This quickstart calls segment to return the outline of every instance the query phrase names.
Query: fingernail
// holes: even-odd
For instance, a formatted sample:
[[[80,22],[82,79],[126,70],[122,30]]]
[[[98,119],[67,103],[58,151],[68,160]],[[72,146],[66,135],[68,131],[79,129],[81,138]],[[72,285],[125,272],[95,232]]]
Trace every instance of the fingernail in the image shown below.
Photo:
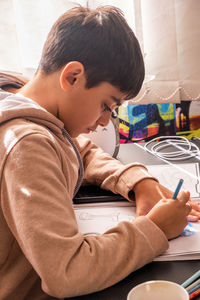
[[[199,218],[195,216],[193,217],[189,217],[186,219],[190,222],[193,222],[198,221]]]

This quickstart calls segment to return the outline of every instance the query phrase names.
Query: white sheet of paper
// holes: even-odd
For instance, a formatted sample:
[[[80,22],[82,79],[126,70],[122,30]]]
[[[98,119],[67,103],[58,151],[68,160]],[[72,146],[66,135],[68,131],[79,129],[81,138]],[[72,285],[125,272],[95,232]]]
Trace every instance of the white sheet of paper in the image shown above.
[[[86,235],[90,235],[92,234],[99,235],[105,232],[111,228],[117,226],[118,223],[122,221],[132,221],[135,217],[135,208],[136,207],[128,205],[127,207],[125,203],[124,205],[126,206],[116,206],[113,203],[114,206],[110,207],[109,205],[103,206],[94,207],[90,206],[85,206],[81,208],[75,208],[75,212],[80,232],[81,232]]]
[[[116,203],[112,203],[113,206],[105,205],[107,206],[101,206],[93,207],[91,206],[75,207],[75,212],[79,229],[84,235],[99,235],[116,226],[119,222],[126,221],[132,221],[135,217],[135,207],[121,203],[126,206],[114,206]],[[162,255],[154,260],[166,260],[195,259],[200,259],[200,222],[196,223],[189,223],[181,236],[174,239],[169,242],[169,249]]]
[[[149,171],[154,177],[158,178],[160,183],[171,190],[174,191],[178,183],[179,179],[183,179],[184,180],[183,185],[181,189],[190,191],[191,198],[200,198],[200,177],[199,164],[197,163],[184,163],[186,164],[168,165],[151,165],[147,166],[147,167]]]
[[[119,222],[126,221],[132,221],[136,215],[136,210],[132,203],[128,202],[120,202],[105,203],[96,203],[76,205],[74,207],[79,229],[84,235],[99,235],[116,226]],[[155,166],[147,166],[151,174],[159,179],[160,183],[173,190],[175,189],[180,178],[184,179],[183,189],[190,191],[191,197],[198,200],[200,196],[199,191],[200,191],[199,184],[199,165],[195,163],[193,164],[179,164],[177,169],[175,169],[169,165]],[[181,236],[169,242],[169,249],[162,255],[154,260],[168,260],[200,259],[200,222],[195,223],[189,223]]]

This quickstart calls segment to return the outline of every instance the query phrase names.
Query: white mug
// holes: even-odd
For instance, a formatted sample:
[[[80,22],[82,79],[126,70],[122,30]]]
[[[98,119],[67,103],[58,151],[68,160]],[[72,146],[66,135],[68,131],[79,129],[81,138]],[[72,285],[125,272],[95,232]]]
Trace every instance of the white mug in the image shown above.
[[[149,281],[138,285],[132,289],[129,293],[127,297],[127,300],[189,300],[189,295],[187,291],[180,285],[176,283],[168,281],[160,280],[157,280],[153,281]]]

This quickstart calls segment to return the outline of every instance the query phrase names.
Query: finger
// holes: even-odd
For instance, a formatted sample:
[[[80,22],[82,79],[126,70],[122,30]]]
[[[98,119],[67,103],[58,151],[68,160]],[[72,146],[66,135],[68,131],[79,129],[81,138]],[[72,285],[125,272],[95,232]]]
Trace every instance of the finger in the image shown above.
[[[200,203],[195,201],[189,200],[189,202],[192,208],[195,210],[200,212]]]
[[[200,219],[198,217],[193,215],[189,214],[187,218],[188,222],[196,222]]]
[[[188,191],[181,191],[178,197],[178,200],[183,203],[184,203],[184,204],[188,202],[190,198],[190,192]]]
[[[189,203],[186,203],[185,207],[186,205],[186,215],[189,215],[190,214],[192,209]]]
[[[197,210],[192,209],[190,213],[190,215],[192,215],[198,217],[200,220],[200,212],[196,211]]]

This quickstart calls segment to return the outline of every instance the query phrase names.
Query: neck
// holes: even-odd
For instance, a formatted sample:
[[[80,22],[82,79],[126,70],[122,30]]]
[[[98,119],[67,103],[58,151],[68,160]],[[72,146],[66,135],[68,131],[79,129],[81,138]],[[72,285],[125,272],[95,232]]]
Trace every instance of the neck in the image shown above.
[[[40,72],[38,72],[29,82],[20,89],[17,91],[20,93],[24,96],[29,98],[36,102],[42,107],[46,109],[49,112],[57,117],[57,110],[56,99],[59,95],[59,75],[57,72],[50,75],[44,75]],[[56,94],[55,96],[55,92],[56,90]]]

